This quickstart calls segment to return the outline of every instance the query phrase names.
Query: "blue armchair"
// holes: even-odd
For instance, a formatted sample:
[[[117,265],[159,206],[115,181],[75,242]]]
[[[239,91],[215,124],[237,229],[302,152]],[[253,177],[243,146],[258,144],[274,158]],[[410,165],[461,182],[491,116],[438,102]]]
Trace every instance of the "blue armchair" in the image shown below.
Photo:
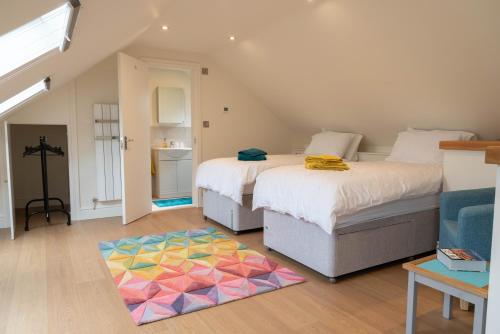
[[[494,208],[495,194],[495,188],[487,188],[483,189],[445,192],[441,193],[439,248],[460,248],[473,250],[487,260],[490,260]]]

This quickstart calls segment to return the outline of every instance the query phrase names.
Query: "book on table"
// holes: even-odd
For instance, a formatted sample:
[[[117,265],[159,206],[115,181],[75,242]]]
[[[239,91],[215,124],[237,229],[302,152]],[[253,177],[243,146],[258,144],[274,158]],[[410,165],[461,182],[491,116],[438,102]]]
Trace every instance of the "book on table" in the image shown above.
[[[443,264],[450,270],[460,271],[464,271],[483,272],[487,271],[487,261],[474,251],[467,249],[445,249],[437,248],[437,259]]]

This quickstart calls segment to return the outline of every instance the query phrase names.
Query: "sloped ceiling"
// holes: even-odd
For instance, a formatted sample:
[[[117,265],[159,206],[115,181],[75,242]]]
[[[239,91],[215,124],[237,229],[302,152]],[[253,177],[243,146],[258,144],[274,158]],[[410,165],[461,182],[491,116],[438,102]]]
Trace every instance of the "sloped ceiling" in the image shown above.
[[[357,131],[366,135],[368,145],[391,145],[398,131],[410,126],[429,128],[462,128],[475,131],[485,138],[500,138],[500,21],[498,17],[500,2],[495,0],[388,0],[240,1],[220,0],[214,1],[187,0],[175,2],[158,20],[171,26],[165,35],[154,26],[138,39],[138,43],[155,44],[160,47],[207,53],[218,63],[231,72],[283,120],[300,134],[309,134],[321,128]],[[239,38],[233,44],[227,40],[228,34],[236,34]]]
[[[42,59],[34,64],[29,68],[6,80],[0,81],[0,102],[8,97],[47,76],[52,76],[52,84],[56,87],[79,75],[96,63],[130,43],[147,29],[169,2],[164,0],[123,0],[117,1],[105,0],[83,0],[71,47],[67,52]],[[47,12],[63,3],[62,0],[24,0],[20,1],[0,1],[0,35],[9,31]]]
[[[267,26],[297,11],[308,9],[308,0],[178,0],[170,3],[168,7],[146,33],[141,36],[136,42],[153,48],[161,48],[179,51],[209,54],[231,44],[227,37],[234,35],[241,41],[254,35],[256,31],[265,30]],[[166,32],[161,30],[161,25],[167,25],[170,29]]]
[[[117,50],[131,43],[169,50],[195,52],[207,55],[232,74],[300,136],[305,136],[322,128],[356,131],[365,134],[369,145],[390,145],[398,132],[408,126],[428,128],[461,128],[471,130],[488,139],[500,138],[500,13],[500,0],[267,0],[82,0],[83,6],[71,49],[66,53],[42,61],[13,79],[0,84],[0,100],[45,75],[52,75],[56,85],[65,82]],[[56,0],[25,0],[0,2],[0,34],[61,3]],[[234,34],[238,38],[231,43],[227,37]],[[161,30],[162,24],[170,26],[167,32]]]

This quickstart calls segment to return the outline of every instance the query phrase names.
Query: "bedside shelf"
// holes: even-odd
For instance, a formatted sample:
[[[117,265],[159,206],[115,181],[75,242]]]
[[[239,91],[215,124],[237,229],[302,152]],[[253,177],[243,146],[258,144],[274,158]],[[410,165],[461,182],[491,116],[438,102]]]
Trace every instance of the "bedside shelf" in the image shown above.
[[[486,163],[491,164],[495,164],[500,165],[500,145],[498,146],[491,146],[486,149]]]
[[[440,149],[445,150],[452,150],[473,151],[486,151],[487,148],[493,146],[500,146],[500,141],[440,141]]]

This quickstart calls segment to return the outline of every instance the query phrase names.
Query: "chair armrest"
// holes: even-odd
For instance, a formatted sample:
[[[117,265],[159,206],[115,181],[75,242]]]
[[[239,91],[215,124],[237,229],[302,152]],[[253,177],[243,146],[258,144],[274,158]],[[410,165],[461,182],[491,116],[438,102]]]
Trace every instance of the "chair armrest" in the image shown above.
[[[461,208],[486,204],[493,204],[495,200],[495,188],[483,188],[485,189],[464,190],[460,191],[444,192],[441,194],[440,201],[440,205],[441,221],[448,219],[449,220],[457,220],[459,212]]]
[[[484,205],[481,205],[466,207],[459,211],[458,222],[458,243],[462,248],[471,249],[475,251],[488,260],[490,259],[492,233],[494,214],[494,204],[488,204]]]

